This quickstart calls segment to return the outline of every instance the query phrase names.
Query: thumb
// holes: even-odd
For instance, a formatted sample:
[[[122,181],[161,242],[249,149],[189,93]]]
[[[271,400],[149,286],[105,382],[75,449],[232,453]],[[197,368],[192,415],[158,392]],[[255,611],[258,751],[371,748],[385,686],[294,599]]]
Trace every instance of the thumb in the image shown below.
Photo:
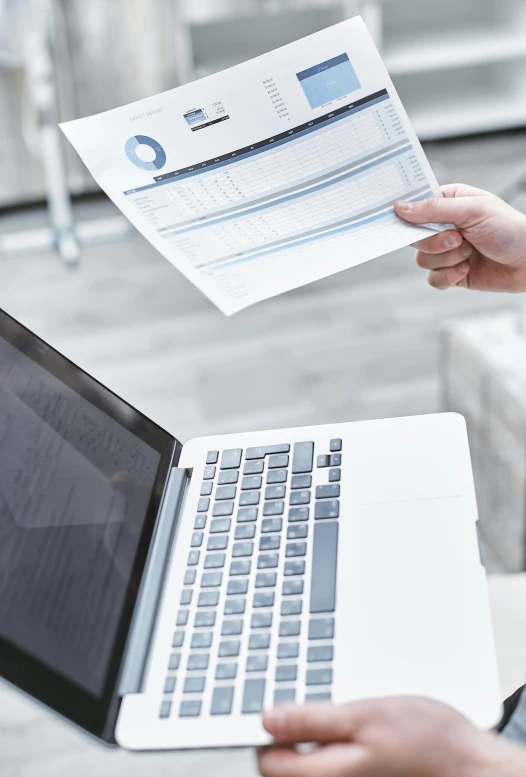
[[[312,742],[333,742],[350,740],[359,723],[358,718],[359,705],[310,704],[302,706],[281,705],[263,714],[263,726],[278,742],[287,743]],[[351,714],[352,707],[356,708],[356,714]]]
[[[417,201],[397,201],[394,206],[396,214],[405,221],[415,224],[440,223],[452,223],[460,229],[465,229],[470,227],[482,217],[489,214],[490,207],[486,198],[471,196],[461,197],[429,198]]]

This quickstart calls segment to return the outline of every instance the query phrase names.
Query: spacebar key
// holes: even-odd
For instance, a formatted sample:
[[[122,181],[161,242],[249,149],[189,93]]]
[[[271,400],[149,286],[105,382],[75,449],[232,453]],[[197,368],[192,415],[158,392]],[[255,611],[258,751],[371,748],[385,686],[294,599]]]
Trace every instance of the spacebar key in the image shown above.
[[[314,525],[310,609],[310,613],[327,613],[335,611],[337,562],[338,534],[338,522],[332,521],[325,523],[318,523]]]

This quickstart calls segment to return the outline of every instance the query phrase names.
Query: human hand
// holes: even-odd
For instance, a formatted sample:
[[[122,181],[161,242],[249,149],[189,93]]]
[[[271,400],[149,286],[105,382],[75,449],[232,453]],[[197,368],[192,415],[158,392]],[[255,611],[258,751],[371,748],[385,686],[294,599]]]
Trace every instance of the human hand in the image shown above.
[[[458,713],[439,703],[415,697],[372,700],[342,705],[314,704],[301,707],[279,706],[263,715],[264,728],[274,737],[276,747],[261,750],[258,757],[262,777],[523,777],[526,772],[526,752],[493,735],[479,731]],[[313,742],[319,745],[314,751],[298,752],[291,746],[303,742]]]
[[[428,280],[437,290],[458,286],[485,291],[526,292],[526,217],[499,198],[483,190],[461,184],[452,184],[441,188],[444,195],[442,199],[432,198],[410,203],[400,201],[395,204],[395,212],[402,219],[413,224],[440,223],[453,223],[457,229],[451,229],[424,239],[414,244],[417,249],[416,262],[422,267],[430,271]]]

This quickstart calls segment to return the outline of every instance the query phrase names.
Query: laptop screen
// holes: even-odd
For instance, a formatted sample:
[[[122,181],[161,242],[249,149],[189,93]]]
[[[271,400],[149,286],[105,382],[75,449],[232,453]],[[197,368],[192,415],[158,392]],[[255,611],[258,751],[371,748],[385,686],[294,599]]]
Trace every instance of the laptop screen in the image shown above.
[[[98,702],[109,699],[108,689],[115,685],[115,671],[123,646],[156,513],[175,440],[2,313],[0,320],[0,638],[7,654],[18,656],[18,664],[32,670],[34,683],[27,689],[32,694],[45,677],[63,680],[66,696],[88,697]],[[60,706],[60,698],[43,698],[52,707]]]

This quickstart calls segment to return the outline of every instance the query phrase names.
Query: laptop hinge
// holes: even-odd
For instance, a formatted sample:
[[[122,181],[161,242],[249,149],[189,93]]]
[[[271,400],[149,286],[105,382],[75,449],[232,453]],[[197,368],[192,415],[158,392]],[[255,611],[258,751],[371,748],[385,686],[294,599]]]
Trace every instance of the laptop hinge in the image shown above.
[[[171,471],[159,515],[136,605],[126,649],[118,691],[119,696],[140,692],[154,626],[175,530],[188,478],[187,470],[174,467]]]

